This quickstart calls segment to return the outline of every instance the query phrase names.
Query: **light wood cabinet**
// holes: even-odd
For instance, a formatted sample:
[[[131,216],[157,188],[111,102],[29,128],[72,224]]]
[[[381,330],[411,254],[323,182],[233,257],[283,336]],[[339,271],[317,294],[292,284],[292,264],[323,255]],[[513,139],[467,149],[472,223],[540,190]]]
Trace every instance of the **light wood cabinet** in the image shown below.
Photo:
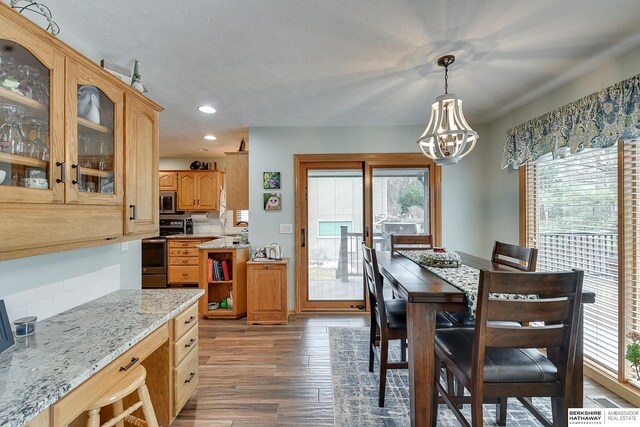
[[[11,52],[16,67],[25,65],[37,83],[29,87],[31,92],[6,85],[0,86],[0,104],[9,105],[0,108],[0,122],[21,123],[20,137],[0,143],[0,169],[6,176],[0,186],[0,236],[0,260],[9,259],[93,246],[158,235],[157,196],[158,189],[157,114],[161,108],[0,1],[0,51]]]
[[[226,206],[228,210],[249,210],[248,167],[248,152],[226,152],[225,182],[226,198]]]
[[[247,312],[247,271],[246,267],[249,256],[249,247],[233,249],[199,249],[199,287],[205,291],[204,297],[200,299],[199,313],[207,318],[240,318],[245,316]],[[209,265],[210,260],[226,264],[229,280],[215,280]],[[233,308],[220,308],[213,310],[209,310],[208,303],[214,302],[218,303],[229,298],[233,294]]]
[[[222,188],[222,173],[219,171],[182,171],[178,173],[178,210],[187,211],[214,211],[219,210],[219,202],[220,192]]]
[[[178,187],[178,173],[173,171],[159,171],[159,191],[177,191]]]
[[[65,126],[67,178],[65,184],[65,203],[112,205],[123,205],[123,142],[124,90],[113,85],[93,67],[86,66],[72,59],[66,58],[66,80],[65,87],[66,95]],[[89,97],[89,109],[94,109],[94,114],[87,114],[95,121],[79,116],[79,98],[81,93],[84,98]],[[80,109],[88,101],[84,99]]]
[[[159,226],[158,183],[159,146],[158,127],[158,112],[131,96],[126,96],[125,112],[126,116],[125,141],[126,149],[126,159],[125,234],[156,233]]]
[[[197,284],[199,280],[198,255],[198,249],[194,246],[214,239],[189,238],[191,239],[168,239],[168,281],[169,285],[177,286],[181,286],[189,284]]]
[[[282,261],[270,262],[253,262],[251,261],[247,263],[247,323],[252,324],[286,324],[288,321],[288,300],[287,273],[288,259],[283,259]]]
[[[174,403],[174,417],[180,412],[190,397],[197,386],[199,380],[198,361],[198,306],[195,304],[175,317],[173,321],[174,351],[173,365],[174,391],[173,389]]]

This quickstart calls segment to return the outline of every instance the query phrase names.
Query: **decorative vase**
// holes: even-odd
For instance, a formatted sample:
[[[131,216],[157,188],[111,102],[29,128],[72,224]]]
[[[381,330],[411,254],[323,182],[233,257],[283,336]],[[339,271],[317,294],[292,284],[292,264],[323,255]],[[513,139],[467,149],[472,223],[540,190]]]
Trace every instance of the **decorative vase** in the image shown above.
[[[141,76],[139,70],[139,61],[135,60],[131,86],[135,89],[142,93],[145,92],[145,89],[141,82]]]
[[[86,119],[96,124],[100,124],[100,102],[98,89],[94,86],[85,85],[87,86],[81,86],[78,90],[78,116]]]

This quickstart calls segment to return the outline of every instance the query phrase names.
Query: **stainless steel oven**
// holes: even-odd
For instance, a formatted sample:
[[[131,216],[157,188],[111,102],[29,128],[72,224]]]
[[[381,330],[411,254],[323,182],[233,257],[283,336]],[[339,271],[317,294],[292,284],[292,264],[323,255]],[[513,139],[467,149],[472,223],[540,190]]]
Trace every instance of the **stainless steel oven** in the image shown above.
[[[176,214],[176,192],[159,192],[159,214]]]
[[[168,283],[167,278],[167,240],[163,237],[156,237],[158,238],[142,239],[142,288],[158,288],[167,287]]]

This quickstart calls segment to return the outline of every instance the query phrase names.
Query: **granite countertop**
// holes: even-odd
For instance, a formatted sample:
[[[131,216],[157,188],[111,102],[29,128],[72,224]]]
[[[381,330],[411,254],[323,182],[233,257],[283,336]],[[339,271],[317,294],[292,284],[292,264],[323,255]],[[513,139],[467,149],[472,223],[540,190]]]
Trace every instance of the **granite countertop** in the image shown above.
[[[149,289],[145,290],[120,290],[37,323],[35,336],[29,337],[29,347],[25,347],[24,338],[16,339],[16,346],[0,355],[0,425],[4,427],[21,427],[33,417],[68,393],[177,314],[197,301],[204,291],[199,289]]]
[[[219,239],[203,243],[195,246],[199,249],[238,249],[251,248],[250,244],[240,244],[242,243],[234,244],[233,239],[229,237],[224,237]]]

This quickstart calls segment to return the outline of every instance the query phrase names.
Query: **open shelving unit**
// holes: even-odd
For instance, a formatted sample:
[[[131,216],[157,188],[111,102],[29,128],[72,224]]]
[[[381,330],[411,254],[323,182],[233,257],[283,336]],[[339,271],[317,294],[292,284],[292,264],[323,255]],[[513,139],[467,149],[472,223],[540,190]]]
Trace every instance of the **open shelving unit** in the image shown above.
[[[247,287],[246,264],[249,258],[249,248],[235,248],[231,249],[199,249],[199,287],[205,291],[205,295],[200,300],[200,314],[206,318],[225,318],[236,319],[246,316],[247,310]],[[227,261],[229,272],[230,280],[211,280],[208,264],[209,260]],[[229,297],[233,291],[233,308],[219,308],[215,310],[209,310],[208,306],[209,302],[220,302]]]

